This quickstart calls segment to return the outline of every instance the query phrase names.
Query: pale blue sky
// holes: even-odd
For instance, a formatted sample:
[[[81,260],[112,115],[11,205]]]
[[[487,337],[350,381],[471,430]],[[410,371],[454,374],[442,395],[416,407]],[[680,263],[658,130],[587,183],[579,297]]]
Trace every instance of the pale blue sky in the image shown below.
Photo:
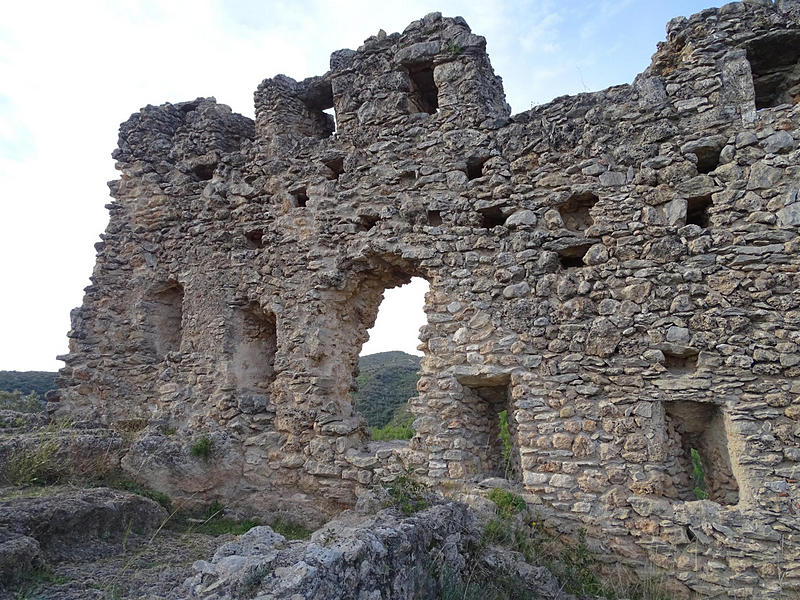
[[[432,11],[465,17],[475,33],[485,36],[494,69],[503,78],[508,100],[516,113],[564,94],[572,94],[629,82],[646,67],[670,17],[695,13],[711,4],[687,0],[625,0],[609,1],[545,0],[478,2],[407,0],[397,3],[346,1],[277,2],[189,0],[17,2],[5,7],[0,25],[0,251],[0,276],[7,291],[0,296],[0,369],[56,369],[62,365],[53,357],[65,352],[70,308],[79,305],[94,263],[94,244],[106,226],[107,180],[116,178],[110,153],[116,145],[118,124],[142,106],[211,96],[252,117],[252,93],[262,79],[282,72],[298,79],[326,72],[331,51],[346,47],[355,48],[381,28],[391,33]],[[406,330],[416,331],[401,315]]]

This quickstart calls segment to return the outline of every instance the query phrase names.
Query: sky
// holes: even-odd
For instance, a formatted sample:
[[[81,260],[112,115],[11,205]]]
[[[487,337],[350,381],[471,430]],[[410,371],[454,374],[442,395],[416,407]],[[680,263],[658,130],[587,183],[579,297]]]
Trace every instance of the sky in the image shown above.
[[[487,38],[487,48],[495,71],[503,78],[507,98],[515,114],[558,97],[629,82],[648,65],[668,19],[708,8],[710,0],[492,0],[314,1],[132,0],[127,2],[92,0],[33,0],[5,5],[0,23],[0,282],[0,370],[55,370],[63,365],[55,356],[66,352],[70,310],[80,304],[94,264],[94,245],[107,224],[108,181],[118,178],[110,154],[116,145],[118,125],[142,106],[212,96],[240,113],[253,117],[252,93],[262,79],[283,73],[298,79],[327,72],[330,53],[341,48],[355,48],[381,28],[389,34],[432,11],[465,18],[474,32]],[[384,305],[364,352],[398,349],[416,353],[416,332],[425,319],[421,309],[424,284],[415,281],[407,295],[393,301],[390,290],[384,303],[396,306],[390,318],[384,317]]]

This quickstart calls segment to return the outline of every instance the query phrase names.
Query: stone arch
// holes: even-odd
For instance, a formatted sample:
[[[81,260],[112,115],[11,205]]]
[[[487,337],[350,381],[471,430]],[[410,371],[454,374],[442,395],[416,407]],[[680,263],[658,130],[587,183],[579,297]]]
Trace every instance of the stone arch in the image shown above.
[[[337,405],[329,408],[336,411],[344,418],[359,418],[353,406],[350,391],[354,389],[356,378],[358,374],[358,359],[361,348],[368,338],[368,331],[374,325],[385,291],[409,283],[414,276],[431,282],[431,275],[414,262],[393,254],[379,255],[375,254],[349,267],[352,274],[335,309],[337,324],[333,332],[332,344],[336,350],[335,354],[322,360],[328,363],[322,367],[330,376],[331,398],[335,398]]]

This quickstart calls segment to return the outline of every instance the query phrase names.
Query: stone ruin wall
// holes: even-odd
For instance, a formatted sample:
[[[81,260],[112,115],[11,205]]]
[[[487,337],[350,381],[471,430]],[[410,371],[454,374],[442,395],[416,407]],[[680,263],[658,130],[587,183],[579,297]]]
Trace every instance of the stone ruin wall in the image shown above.
[[[363,489],[404,468],[449,491],[490,476],[506,476],[497,441],[497,412],[508,408],[513,444],[512,473],[553,524],[567,533],[583,526],[593,547],[624,565],[653,564],[674,574],[684,590],[717,597],[772,598],[800,589],[800,149],[800,3],[740,2],[671,21],[650,67],[631,84],[556,100],[512,117],[480,38],[461,20],[431,14],[397,34],[370,37],[360,49],[335,52],[328,74],[298,82],[282,75],[262,82],[255,94],[255,123],[210,99],[144,108],[122,125],[115,157],[122,178],[112,183],[111,218],[82,307],[75,310],[55,412],[143,428],[123,462],[137,476],[174,495],[293,512],[313,521],[353,503]],[[374,444],[349,398],[359,355],[385,289],[406,283],[414,275],[429,281],[419,396],[411,400],[417,434],[409,444]],[[697,501],[693,492],[691,447],[703,457],[710,499]],[[189,455],[189,444],[201,433],[214,439],[213,457],[206,463]]]

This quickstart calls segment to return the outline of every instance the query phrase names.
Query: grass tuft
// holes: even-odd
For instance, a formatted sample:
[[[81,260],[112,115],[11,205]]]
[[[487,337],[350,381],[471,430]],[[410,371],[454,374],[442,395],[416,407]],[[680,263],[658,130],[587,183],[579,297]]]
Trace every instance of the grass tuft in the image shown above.
[[[509,491],[499,488],[493,488],[488,495],[489,500],[495,503],[498,514],[502,517],[507,519],[527,509],[527,505],[523,498]]]
[[[9,484],[16,486],[48,485],[57,483],[64,478],[64,468],[58,456],[59,446],[55,440],[46,440],[34,447],[20,447],[10,452],[5,462],[3,477]]]
[[[190,448],[191,455],[206,461],[209,460],[213,450],[214,442],[212,439],[206,436],[203,436],[193,442]]]

